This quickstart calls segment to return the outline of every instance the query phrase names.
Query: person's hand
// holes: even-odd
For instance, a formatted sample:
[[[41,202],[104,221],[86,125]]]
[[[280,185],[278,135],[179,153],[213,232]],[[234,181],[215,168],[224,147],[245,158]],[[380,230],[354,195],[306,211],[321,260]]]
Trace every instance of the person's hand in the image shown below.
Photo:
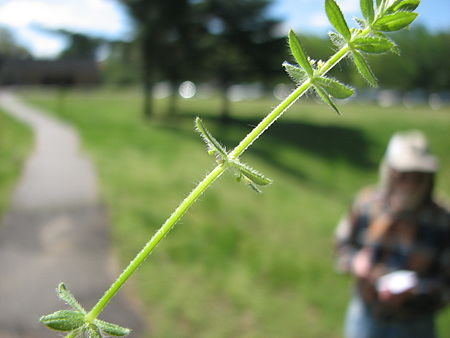
[[[413,287],[411,288],[406,290],[400,293],[393,293],[387,289],[381,290],[378,294],[379,300],[392,307],[397,308],[395,307],[400,307],[405,301],[414,295],[414,289]]]
[[[371,263],[372,251],[368,248],[364,248],[359,251],[358,251],[353,259],[352,264],[352,270],[355,276],[366,279],[369,278],[370,273],[371,269]]]

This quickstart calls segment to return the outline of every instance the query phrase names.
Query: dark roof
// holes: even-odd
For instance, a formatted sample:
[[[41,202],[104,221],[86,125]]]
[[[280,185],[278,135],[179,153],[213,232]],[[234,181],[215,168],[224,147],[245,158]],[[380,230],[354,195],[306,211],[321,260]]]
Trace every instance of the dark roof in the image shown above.
[[[18,59],[0,60],[0,84],[9,85],[13,84],[16,85],[54,85],[58,84],[73,85],[82,85],[95,84],[99,82],[99,71],[97,63],[92,60],[77,60],[73,59],[61,60],[32,60],[28,59],[22,60]]]

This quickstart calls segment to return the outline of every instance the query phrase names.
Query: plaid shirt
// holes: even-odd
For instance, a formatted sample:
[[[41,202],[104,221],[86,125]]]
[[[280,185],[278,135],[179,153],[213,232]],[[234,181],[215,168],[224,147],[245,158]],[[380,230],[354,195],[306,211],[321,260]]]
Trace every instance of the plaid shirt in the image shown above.
[[[357,279],[357,293],[374,312],[376,316],[388,319],[409,319],[415,316],[436,311],[450,302],[450,212],[434,202],[430,201],[414,211],[396,215],[390,214],[385,205],[385,200],[379,190],[371,188],[365,188],[358,196],[350,210],[349,214],[340,222],[336,232],[337,268],[342,272],[351,272],[352,259],[357,252],[362,249],[369,249],[371,253],[371,262],[370,277],[366,279]],[[379,300],[375,285],[377,278],[385,274],[397,270],[408,270],[415,271],[419,278],[418,286],[411,297],[398,308],[393,308]]]

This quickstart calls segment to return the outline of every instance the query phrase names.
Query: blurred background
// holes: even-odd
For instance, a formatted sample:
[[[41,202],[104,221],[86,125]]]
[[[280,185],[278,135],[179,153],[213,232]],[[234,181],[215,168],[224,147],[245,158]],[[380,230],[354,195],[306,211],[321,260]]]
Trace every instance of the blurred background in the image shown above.
[[[286,35],[290,27],[296,30],[310,56],[324,61],[335,51],[326,34],[331,28],[320,0],[0,0],[0,88],[14,90],[26,101],[74,125],[80,133],[84,148],[92,157],[99,174],[102,197],[106,202],[112,226],[114,252],[124,266],[199,180],[214,165],[193,129],[193,117],[201,116],[215,136],[231,149],[262,117],[295,87],[280,65],[284,60],[293,61],[287,50]],[[441,162],[436,194],[441,201],[450,200],[450,20],[450,2],[446,0],[424,0],[418,8],[419,18],[411,28],[392,35],[402,53],[368,57],[381,87],[369,89],[350,63],[344,60],[331,75],[356,87],[358,95],[341,103],[343,116],[338,116],[311,96],[301,100],[245,154],[245,160],[276,181],[259,196],[234,181],[232,175],[225,175],[182,220],[132,280],[154,337],[341,337],[345,307],[352,291],[350,278],[334,273],[332,235],[338,219],[346,211],[356,191],[365,185],[377,183],[378,165],[390,136],[398,130],[422,129]],[[33,141],[30,130],[0,112],[0,214],[8,209],[10,195]],[[359,15],[359,0],[338,0],[348,21]],[[441,336],[450,336],[450,314],[448,310],[439,319]]]

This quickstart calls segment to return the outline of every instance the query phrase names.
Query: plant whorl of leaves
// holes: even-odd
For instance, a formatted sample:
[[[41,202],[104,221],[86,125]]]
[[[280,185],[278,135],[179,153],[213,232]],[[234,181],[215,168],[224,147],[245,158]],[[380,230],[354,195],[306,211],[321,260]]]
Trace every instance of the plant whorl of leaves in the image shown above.
[[[106,334],[114,336],[127,336],[132,330],[117,325],[96,319],[91,323],[86,321],[86,311],[78,302],[73,295],[67,288],[64,283],[60,283],[56,291],[59,298],[67,303],[73,310],[61,310],[41,317],[40,322],[51,329],[65,332],[69,332],[65,337],[87,337],[91,338],[102,337]]]
[[[398,53],[397,45],[384,33],[400,30],[412,23],[418,14],[413,11],[420,5],[420,0],[376,0],[360,0],[361,9],[364,19],[356,18],[360,28],[349,28],[340,8],[335,0],[325,0],[326,15],[336,31],[329,34],[332,43],[340,49],[338,53],[350,56],[359,73],[374,88],[377,84],[376,78],[364,55],[369,54],[380,54],[390,52]],[[332,98],[344,99],[353,95],[354,91],[351,87],[325,76],[324,64],[321,60],[317,62],[308,58],[299,39],[294,32],[289,31],[289,46],[298,65],[293,65],[286,62],[282,64],[290,77],[299,84],[309,81],[316,94],[333,109],[338,113],[340,113]]]
[[[205,143],[209,154],[216,156],[216,161],[220,164],[233,168],[236,173],[236,178],[238,182],[243,181],[251,188],[255,191],[259,193],[262,191],[258,187],[272,183],[272,180],[266,177],[258,171],[236,159],[231,158],[223,146],[215,139],[204,125],[201,119],[198,116],[195,120],[195,128]]]

